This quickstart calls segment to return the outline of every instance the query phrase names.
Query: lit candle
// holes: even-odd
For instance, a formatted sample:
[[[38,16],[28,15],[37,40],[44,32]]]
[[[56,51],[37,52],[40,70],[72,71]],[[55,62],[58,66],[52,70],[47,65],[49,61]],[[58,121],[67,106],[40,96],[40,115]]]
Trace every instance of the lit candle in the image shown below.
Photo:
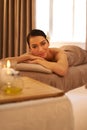
[[[10,68],[11,65],[10,60],[7,60],[7,68]]]
[[[11,69],[11,64],[10,60],[7,60],[7,74],[9,75],[13,75],[18,74],[18,71],[15,71],[12,67]]]
[[[8,75],[11,74],[11,70],[10,66],[11,66],[10,60],[7,60],[7,73]]]
[[[1,68],[1,79],[0,77],[1,81],[0,80],[1,84],[1,90],[6,94],[19,94],[17,93],[21,92],[22,89],[20,85],[19,87],[19,83],[21,83],[18,77],[16,79],[16,75],[19,74],[19,71],[17,71],[12,68],[11,69],[11,64],[10,60],[7,60],[6,64],[2,67],[4,68]]]
[[[7,60],[6,66],[5,64],[1,70],[1,81],[4,82],[8,82],[8,79],[10,82],[13,78],[12,74],[13,75],[18,74],[20,72],[13,70],[15,69],[11,68],[11,64],[10,60]]]

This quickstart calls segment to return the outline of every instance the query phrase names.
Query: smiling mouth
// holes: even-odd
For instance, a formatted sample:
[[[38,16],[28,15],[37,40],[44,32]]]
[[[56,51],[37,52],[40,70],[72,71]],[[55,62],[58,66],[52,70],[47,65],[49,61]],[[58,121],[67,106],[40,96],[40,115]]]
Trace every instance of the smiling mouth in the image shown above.
[[[41,54],[40,54],[37,56],[44,57],[45,57],[45,53]]]

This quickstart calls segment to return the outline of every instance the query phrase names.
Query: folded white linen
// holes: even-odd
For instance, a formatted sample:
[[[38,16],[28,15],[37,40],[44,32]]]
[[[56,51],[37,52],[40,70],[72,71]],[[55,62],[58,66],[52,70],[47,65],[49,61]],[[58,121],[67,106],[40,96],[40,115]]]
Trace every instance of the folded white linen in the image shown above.
[[[37,100],[23,102],[10,104],[4,105],[0,105],[0,130],[73,130],[74,125],[73,124],[73,114],[71,104],[67,97],[65,95],[60,97],[49,98]]]
[[[74,130],[87,130],[87,88],[85,88],[85,84],[84,86],[77,88],[66,93],[66,94],[71,102],[74,116]]]

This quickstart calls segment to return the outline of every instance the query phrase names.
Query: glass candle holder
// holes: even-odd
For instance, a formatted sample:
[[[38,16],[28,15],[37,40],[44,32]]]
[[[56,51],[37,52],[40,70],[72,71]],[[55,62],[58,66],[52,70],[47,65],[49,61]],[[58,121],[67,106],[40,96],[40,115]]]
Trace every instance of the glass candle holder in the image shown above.
[[[0,81],[1,87],[0,87],[3,93],[6,94],[11,94],[9,95],[17,94],[21,92],[23,87],[23,83],[22,79],[19,75],[19,71],[16,71],[15,69],[16,65],[16,61],[10,60],[12,61],[8,60],[4,60],[3,62],[2,60],[1,70],[0,77]]]
[[[13,95],[21,93],[23,88],[23,81],[21,77],[17,74],[13,74],[15,75],[8,75],[8,76],[7,80],[3,83],[2,88],[2,92],[7,95]]]

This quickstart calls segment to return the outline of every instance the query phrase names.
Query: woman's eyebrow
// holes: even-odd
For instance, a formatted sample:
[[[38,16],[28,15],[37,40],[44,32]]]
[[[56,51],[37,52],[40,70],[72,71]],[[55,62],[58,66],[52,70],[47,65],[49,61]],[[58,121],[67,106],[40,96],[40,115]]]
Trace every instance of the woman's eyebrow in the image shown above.
[[[45,42],[47,40],[43,40],[39,43]]]
[[[37,46],[37,44],[33,43],[32,42],[32,46]]]

